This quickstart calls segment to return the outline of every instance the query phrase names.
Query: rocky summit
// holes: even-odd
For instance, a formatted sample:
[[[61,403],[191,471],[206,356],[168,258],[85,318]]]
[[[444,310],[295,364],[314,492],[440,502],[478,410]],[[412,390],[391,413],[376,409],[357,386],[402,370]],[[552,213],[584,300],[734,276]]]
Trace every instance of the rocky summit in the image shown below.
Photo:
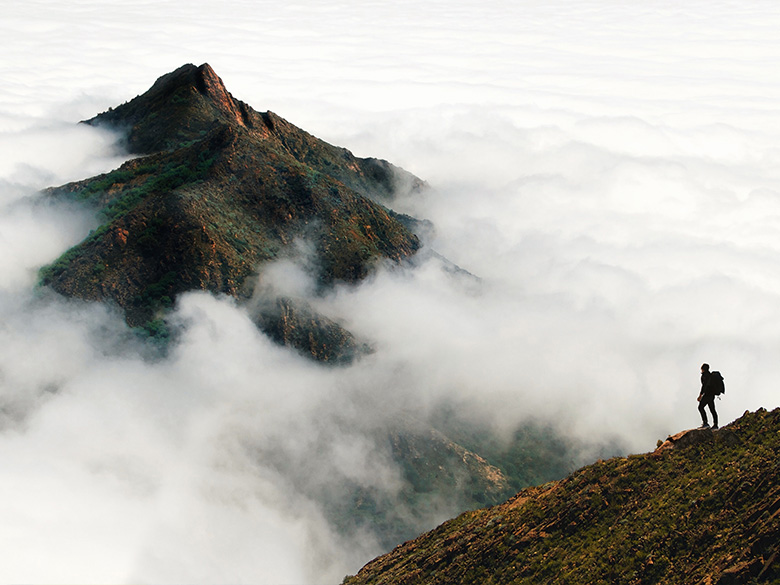
[[[103,223],[87,238],[40,272],[41,283],[64,295],[90,300],[115,302],[124,312],[128,323],[156,334],[164,330],[164,314],[180,293],[197,289],[248,299],[265,264],[276,259],[300,256],[303,250],[320,287],[339,282],[354,283],[364,278],[378,261],[401,263],[420,249],[416,219],[395,213],[388,206],[399,191],[418,191],[425,185],[419,178],[383,160],[355,157],[347,150],[321,141],[271,112],[260,113],[233,97],[210,66],[186,65],[162,77],[143,95],[84,122],[90,125],[116,129],[129,153],[141,155],[109,173],[49,190],[51,196],[84,202],[96,208]],[[267,301],[256,314],[256,321],[271,337],[323,362],[349,359],[361,346],[353,337],[324,315],[313,315],[299,300],[280,298]]]
[[[701,429],[676,434],[650,453],[601,461],[583,468],[564,479],[523,490],[502,505],[466,513],[370,562],[355,576],[344,579],[346,585],[559,584],[638,584],[720,585],[780,582],[780,408],[770,412],[760,409],[719,430]]]

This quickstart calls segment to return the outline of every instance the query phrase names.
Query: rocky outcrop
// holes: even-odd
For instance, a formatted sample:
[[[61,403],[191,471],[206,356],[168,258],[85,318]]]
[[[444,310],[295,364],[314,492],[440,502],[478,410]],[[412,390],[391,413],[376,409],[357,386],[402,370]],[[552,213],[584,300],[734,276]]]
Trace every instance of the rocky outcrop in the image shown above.
[[[733,431],[729,429],[722,429],[714,430],[710,428],[699,428],[695,429],[685,430],[670,436],[656,449],[655,454],[659,454],[666,450],[675,449],[681,449],[713,442],[723,442],[732,444],[739,440]]]

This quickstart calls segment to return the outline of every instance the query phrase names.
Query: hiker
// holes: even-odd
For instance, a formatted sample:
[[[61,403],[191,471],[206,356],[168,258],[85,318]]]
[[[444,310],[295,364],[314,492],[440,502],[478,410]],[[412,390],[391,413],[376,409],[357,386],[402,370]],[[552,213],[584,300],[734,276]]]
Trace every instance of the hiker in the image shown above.
[[[705,411],[705,407],[709,407],[713,420],[712,430],[718,429],[718,417],[715,408],[715,400],[716,392],[712,385],[712,374],[710,371],[710,366],[705,362],[701,367],[701,390],[697,399],[699,403],[698,409],[702,419],[702,428],[709,428],[707,416]]]

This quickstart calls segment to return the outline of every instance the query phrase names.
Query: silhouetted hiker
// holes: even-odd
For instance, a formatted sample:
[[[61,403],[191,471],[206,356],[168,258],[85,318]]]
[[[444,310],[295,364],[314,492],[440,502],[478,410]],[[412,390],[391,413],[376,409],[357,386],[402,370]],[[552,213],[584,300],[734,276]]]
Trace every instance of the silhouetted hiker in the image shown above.
[[[715,400],[716,392],[712,385],[712,376],[709,365],[705,363],[701,365],[701,389],[700,394],[697,399],[699,403],[698,409],[702,419],[702,428],[709,428],[708,421],[704,406],[708,406],[713,418],[713,425],[712,429],[718,429],[718,417],[715,408]]]

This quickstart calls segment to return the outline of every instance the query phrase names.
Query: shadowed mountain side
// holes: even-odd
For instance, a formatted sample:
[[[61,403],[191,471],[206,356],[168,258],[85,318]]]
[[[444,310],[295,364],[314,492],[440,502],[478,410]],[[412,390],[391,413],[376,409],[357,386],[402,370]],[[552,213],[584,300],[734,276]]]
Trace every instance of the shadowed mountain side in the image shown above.
[[[728,584],[780,582],[780,484],[780,408],[770,412],[763,410],[745,415],[720,431],[695,431],[690,441],[674,441],[653,453],[611,459],[582,468],[565,479],[522,491],[504,504],[464,514],[370,562],[354,577],[344,579],[347,585],[386,584],[447,584],[646,583],[685,584],[696,583]]]
[[[335,322],[316,312],[303,301],[280,297],[272,301],[256,312],[255,324],[273,340],[280,344],[296,348],[302,353],[324,363],[345,364],[362,354],[370,353],[373,349],[366,343],[360,342],[348,331]]]
[[[472,509],[489,502],[502,501],[506,496],[508,482],[502,471],[477,454],[454,442],[448,437],[424,423],[416,423],[409,417],[389,427],[376,428],[374,433],[379,455],[394,462],[400,472],[396,493],[387,492],[386,486],[352,485],[340,486],[341,493],[324,506],[333,523],[343,531],[365,530],[378,535],[382,548],[387,550],[433,525],[466,509]]]
[[[491,461],[494,453],[483,454],[464,444],[410,412],[384,419],[367,416],[359,420],[346,416],[337,419],[329,432],[304,449],[294,452],[280,448],[273,441],[251,447],[252,456],[290,480],[302,493],[318,502],[329,521],[340,533],[351,535],[372,535],[383,550],[389,550],[398,544],[463,511],[501,502],[515,492],[511,487],[516,478]],[[361,454],[360,473],[351,471],[344,476],[342,466],[333,467],[332,449],[342,453],[345,435]],[[556,440],[548,435],[529,432],[516,440],[510,448],[547,457],[547,445]],[[562,477],[571,469],[562,460],[552,457],[542,475]]]

